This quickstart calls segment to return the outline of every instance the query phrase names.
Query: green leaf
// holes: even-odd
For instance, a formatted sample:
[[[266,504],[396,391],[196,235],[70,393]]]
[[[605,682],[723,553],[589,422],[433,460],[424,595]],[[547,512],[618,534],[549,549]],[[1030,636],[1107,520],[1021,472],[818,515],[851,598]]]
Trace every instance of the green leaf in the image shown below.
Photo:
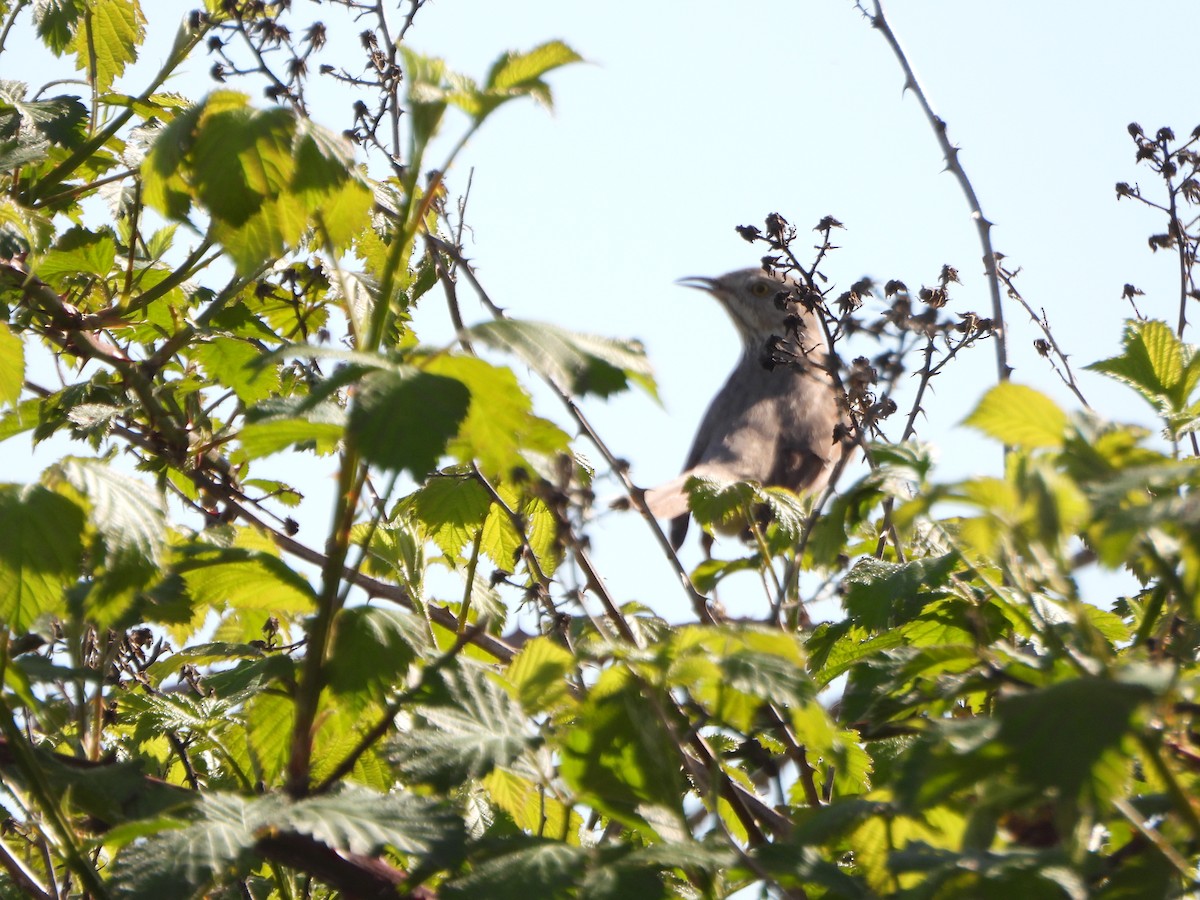
[[[379,855],[387,846],[402,854],[422,857],[437,856],[444,865],[457,856],[465,842],[465,832],[461,818],[453,808],[439,801],[401,792],[380,794],[358,787],[347,787],[337,793],[306,798],[288,805],[275,820],[274,827],[281,831],[308,835],[330,847],[363,855]]]
[[[233,91],[218,91],[179,115],[159,134],[142,167],[145,202],[175,219],[185,220],[194,201],[200,202],[212,216],[212,229],[242,273],[250,273],[298,244],[310,224],[320,222],[319,237],[335,252],[347,246],[366,225],[373,197],[362,175],[354,168],[351,150],[346,141],[278,106],[261,112],[250,107],[246,96]]]
[[[460,380],[413,369],[372,373],[363,380],[349,415],[348,431],[365,459],[388,470],[406,470],[419,480],[434,469],[452,437],[457,433],[472,404],[472,395]]]
[[[401,682],[416,654],[408,642],[412,614],[396,608],[360,606],[341,610],[336,617],[328,673],[329,686],[335,694],[351,694],[370,690],[377,695],[385,693]]]
[[[197,197],[217,220],[234,227],[242,225],[262,208],[264,202],[284,191],[294,177],[295,165],[291,151],[295,127],[293,117],[285,108],[279,107],[260,112],[239,103],[241,96],[226,97],[226,91],[208,98],[189,157]]]
[[[959,566],[959,558],[954,552],[943,556],[918,559],[902,564],[894,564],[868,557],[859,561],[844,578],[846,610],[853,622],[871,631],[881,631],[905,621],[923,609],[938,589],[946,585]]]
[[[505,843],[505,852],[474,864],[469,873],[445,884],[442,896],[470,900],[486,896],[491,900],[528,900],[535,897],[561,897],[576,896],[573,889],[586,873],[587,850],[562,843],[519,836]]]
[[[494,805],[504,812],[518,828],[529,834],[557,836],[571,844],[577,844],[579,835],[584,824],[582,817],[567,804],[558,799],[554,792],[545,785],[505,769],[495,769],[481,781],[481,785]]]
[[[1067,416],[1049,397],[1029,387],[1007,382],[992,387],[964,422],[1009,446],[1021,448],[1060,448],[1064,445]]]
[[[291,697],[274,692],[263,691],[258,693],[248,701],[245,713],[245,734],[247,750],[266,785],[277,784],[285,770],[290,750],[295,710]]]
[[[1094,776],[1104,753],[1118,749],[1122,738],[1128,731],[1135,711],[1154,697],[1146,685],[1096,677],[1083,677],[1051,685],[1041,690],[1015,695],[998,701],[996,713],[1000,726],[997,738],[1007,749],[1027,783],[1061,792],[1061,796],[1074,797]]]
[[[475,477],[440,474],[428,479],[425,484],[406,501],[430,538],[449,559],[458,559],[467,543],[473,541],[487,518],[492,505],[491,496]]]
[[[414,155],[420,156],[428,142],[437,131],[447,106],[445,89],[446,65],[441,59],[424,56],[413,51],[405,44],[401,44],[400,50],[403,61],[404,81],[407,86],[407,102]]]
[[[260,458],[294,447],[313,450],[319,455],[326,455],[335,451],[344,435],[347,419],[345,411],[332,400],[313,402],[307,398],[262,401],[247,411],[245,424],[237,436],[250,460]]]
[[[91,816],[95,825],[106,828],[141,818],[157,816],[169,810],[179,811],[189,806],[195,795],[185,789],[146,777],[141,762],[106,761],[102,766],[79,767],[77,760],[55,754],[40,748],[30,748],[41,778],[60,797],[64,797],[64,806],[73,811]],[[28,774],[19,766],[5,765],[5,781],[11,780],[25,790],[29,789]]]
[[[488,76],[486,87],[500,90],[509,90],[533,85],[541,76],[554,69],[575,62],[581,62],[583,58],[561,41],[550,41],[524,53],[506,53],[494,64]]]
[[[34,397],[21,402],[12,409],[0,416],[0,441],[6,440],[11,437],[35,429],[39,424],[39,415],[41,411],[43,402],[41,398]]]
[[[308,612],[314,608],[316,600],[314,592],[307,581],[278,558],[264,553],[235,548],[227,549],[199,548],[184,555],[175,567],[187,586],[190,595],[196,603],[218,609],[228,608],[261,610],[273,613],[292,612]]]
[[[110,565],[117,557],[132,554],[156,566],[161,564],[168,534],[168,524],[164,501],[161,495],[143,482],[114,470],[107,460],[67,457],[48,471],[52,478],[61,477],[90,501],[89,518],[104,539]]]
[[[527,642],[507,669],[507,678],[514,687],[521,704],[527,713],[534,714],[547,711],[570,699],[568,677],[575,669],[577,663],[574,656],[562,646],[545,636],[538,636]]]
[[[72,43],[78,68],[89,72],[95,89],[100,92],[108,91],[116,78],[124,72],[126,65],[137,60],[137,49],[145,35],[145,19],[138,0],[86,0],[86,16],[81,28],[77,26]],[[93,52],[95,67],[92,68]]]
[[[676,828],[682,821],[682,801],[686,788],[676,744],[642,692],[648,689],[620,669],[610,669],[603,672],[580,710],[577,720],[563,738],[560,749],[562,756],[561,775],[586,803],[639,831],[654,833],[667,823]]]
[[[712,559],[702,560],[691,573],[690,577],[697,590],[704,594],[711,593],[724,578],[741,571],[757,571],[760,567],[762,562],[760,553],[752,556],[737,558],[732,560]]]
[[[627,389],[631,380],[657,400],[657,393],[652,371],[640,342],[616,340],[572,332],[550,324],[509,319],[487,321],[468,329],[468,336],[495,349],[515,355],[548,380],[577,396],[590,394],[606,397]]]
[[[7,136],[18,129],[17,118],[26,128],[16,135],[17,145],[26,147],[31,152],[38,146],[46,149],[46,141],[65,147],[77,147],[86,133],[87,109],[77,97],[63,95],[41,100],[26,100],[28,86],[18,81],[0,80],[0,134]]]
[[[282,805],[274,796],[248,801],[234,794],[210,792],[199,794],[191,823],[175,822],[173,827],[125,846],[113,867],[111,882],[114,894],[130,900],[158,900],[165,897],[190,897],[223,878],[237,878],[249,872],[257,858],[253,849],[257,839],[255,832],[272,818],[268,807]]]
[[[55,243],[54,249],[32,262],[32,268],[40,278],[54,285],[62,285],[64,278],[81,275],[104,278],[109,275],[116,257],[116,245],[113,235],[106,230],[94,233],[77,226],[66,231]]]
[[[65,610],[65,591],[79,576],[82,564],[84,515],[82,509],[74,502],[41,486],[0,485],[0,533],[5,536],[0,542],[0,618],[12,633],[27,630],[38,616],[45,613],[62,614]]]
[[[447,790],[473,778],[480,778],[496,767],[510,764],[531,742],[522,711],[515,701],[482,670],[465,665],[457,670],[442,671],[445,695],[439,702],[424,704],[414,710],[424,724],[400,736],[395,745],[396,761],[409,778],[432,784],[440,790]]]
[[[736,629],[691,626],[680,629],[663,642],[662,649],[671,659],[668,677],[671,686],[685,687],[716,721],[747,732],[764,703],[775,703],[782,708],[806,703],[816,692],[805,667],[803,655],[794,636],[776,631],[746,627]]]
[[[1086,368],[1106,374],[1132,387],[1161,413],[1178,413],[1187,407],[1190,396],[1200,379],[1200,359],[1192,346],[1183,344],[1166,323],[1158,320],[1128,321],[1123,338],[1123,353],[1119,356],[1096,362]]]
[[[553,108],[552,95],[549,87],[540,76],[560,67],[583,59],[561,41],[550,41],[524,53],[509,52],[500,57],[490,70],[484,89],[480,91],[472,86],[458,92],[457,102],[479,122],[502,104],[513,98],[528,96],[549,108]],[[473,101],[465,105],[461,102],[464,98]]]
[[[475,461],[483,473],[494,480],[506,480],[516,468],[529,469],[522,452],[531,452],[544,456],[566,451],[569,444],[568,436],[552,423],[533,414],[530,397],[510,369],[493,366],[477,358],[442,356],[430,360],[423,368],[425,372],[454,379],[466,386],[470,393],[469,408],[448,450],[463,462]]]
[[[61,56],[69,46],[78,22],[83,13],[83,8],[80,0],[46,0],[33,6],[37,33],[48,48],[57,56]]]
[[[208,342],[199,344],[192,351],[195,357],[214,379],[223,385],[232,389],[244,404],[250,405],[264,399],[280,389],[280,378],[277,366],[265,364],[264,353],[251,343],[231,338],[217,337]]]
[[[793,492],[780,488],[764,488],[754,482],[728,482],[704,476],[691,476],[684,485],[688,493],[688,504],[698,522],[720,533],[738,533],[747,529],[755,509],[765,505],[779,530],[788,541],[794,541],[799,537],[806,519],[806,511],[803,503]]]
[[[20,338],[16,336],[6,324],[0,323],[0,405],[9,405],[16,406],[23,388],[25,368],[24,345]]]
[[[352,146],[344,137],[317,126],[310,119],[297,120],[294,152],[296,167],[290,190],[301,197],[312,217],[320,223],[322,239],[329,242],[334,253],[345,249],[368,225],[374,199],[372,190],[355,166]]]
[[[265,659],[265,652],[260,648],[245,644],[222,642],[214,642],[195,645],[182,649],[154,663],[148,670],[156,685],[185,665],[201,667],[243,659]]]

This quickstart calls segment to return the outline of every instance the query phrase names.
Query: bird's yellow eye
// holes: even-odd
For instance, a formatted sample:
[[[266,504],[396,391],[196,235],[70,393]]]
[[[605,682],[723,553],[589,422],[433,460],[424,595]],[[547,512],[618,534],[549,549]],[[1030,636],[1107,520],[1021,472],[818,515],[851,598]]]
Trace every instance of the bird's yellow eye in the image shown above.
[[[761,297],[766,296],[770,290],[770,286],[764,281],[755,281],[750,287],[750,291],[754,296]]]

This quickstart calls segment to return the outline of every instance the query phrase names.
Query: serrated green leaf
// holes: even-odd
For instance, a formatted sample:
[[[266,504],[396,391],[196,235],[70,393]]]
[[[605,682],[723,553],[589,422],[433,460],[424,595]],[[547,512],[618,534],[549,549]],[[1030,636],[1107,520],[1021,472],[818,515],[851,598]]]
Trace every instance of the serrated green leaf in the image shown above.
[[[32,266],[37,275],[51,284],[60,285],[64,277],[82,275],[104,278],[111,272],[116,256],[116,245],[113,235],[107,231],[91,232],[77,226],[67,231],[55,242],[54,249],[33,261]]]
[[[348,430],[365,459],[388,470],[406,470],[419,480],[434,469],[452,437],[458,432],[473,402],[471,392],[460,380],[424,371],[405,369],[373,373],[363,380],[349,415]]]
[[[373,195],[353,163],[352,152],[344,140],[280,107],[260,111],[251,108],[245,95],[230,91],[218,91],[179,115],[158,135],[142,167],[146,202],[172,218],[184,220],[197,200],[212,216],[212,231],[243,274],[251,272],[297,245],[312,222],[320,221],[320,237],[335,252],[343,248],[366,226]]]
[[[37,25],[37,35],[55,55],[60,56],[68,47],[83,11],[80,0],[45,0],[34,5],[34,18]]]
[[[415,710],[425,724],[402,735],[396,742],[395,751],[397,762],[408,777],[446,789],[483,776],[497,766],[504,766],[516,758],[532,741],[527,733],[524,715],[514,699],[478,668],[464,666],[441,674],[448,694],[444,702],[424,704]]]
[[[247,702],[245,713],[245,741],[255,770],[265,785],[276,785],[284,772],[289,754],[294,723],[295,707],[290,697],[274,692],[260,692]]]
[[[762,490],[751,482],[727,482],[707,477],[691,476],[683,486],[688,493],[688,505],[698,522],[719,531],[736,533],[748,527],[748,515],[756,504],[763,499]]]
[[[41,100],[26,100],[27,85],[19,81],[0,80],[0,127],[0,131],[16,130],[16,124],[11,121],[12,116],[18,117],[27,129],[16,137],[18,147],[23,146],[31,150],[38,145],[45,147],[45,140],[64,147],[76,147],[83,139],[86,127],[87,109],[77,97],[63,95]]]
[[[406,501],[429,536],[449,559],[458,559],[468,542],[473,541],[488,516],[493,500],[476,478],[446,475],[432,477]]]
[[[377,855],[387,846],[402,854],[426,857],[437,854],[445,865],[458,853],[466,839],[461,817],[451,807],[436,800],[399,792],[379,794],[357,787],[348,787],[335,794],[314,796],[289,804],[274,825],[278,830],[308,835],[330,847],[364,855]]]
[[[529,834],[559,837],[575,845],[582,822],[582,818],[557,798],[554,791],[508,770],[496,768],[481,781],[483,787],[494,804],[506,813],[520,829]]]
[[[515,689],[522,706],[528,714],[544,712],[558,705],[570,697],[570,690],[567,678],[575,669],[576,661],[573,655],[559,644],[544,636],[539,636],[527,642],[510,665],[506,674]]]
[[[584,877],[587,853],[584,849],[557,842],[518,839],[510,842],[506,852],[472,866],[470,873],[447,883],[442,894],[447,897],[468,900],[485,896],[492,900],[528,900],[533,897],[565,897],[574,895],[573,887]]]
[[[16,336],[6,324],[0,323],[0,405],[16,406],[23,387],[25,370],[24,345],[20,338]]]
[[[657,832],[651,821],[678,822],[682,820],[681,801],[686,790],[676,744],[643,695],[643,687],[618,668],[605,670],[581,707],[577,720],[561,739],[561,775],[586,803],[639,831]]]
[[[335,452],[344,435],[347,421],[346,412],[332,400],[312,402],[307,398],[261,402],[246,412],[246,423],[237,436],[250,460],[260,458],[291,448],[312,449],[320,456]]]
[[[266,398],[280,388],[280,379],[278,367],[265,363],[263,352],[251,343],[226,337],[216,337],[210,341],[196,345],[192,353],[214,380],[233,390],[244,404],[250,405]]]
[[[307,612],[315,606],[315,594],[307,581],[278,558],[262,553],[235,548],[227,550],[205,550],[190,554],[176,564],[175,569],[181,575],[193,600],[200,604],[218,609],[249,609],[273,612]]]
[[[947,584],[959,565],[958,554],[951,553],[943,556],[923,558],[900,564],[896,564],[868,557],[859,561],[844,578],[846,610],[853,622],[870,631],[880,631],[905,621],[921,609],[930,598],[932,593]]]
[[[302,118],[297,121],[294,154],[296,161],[295,173],[289,189],[300,196],[313,216],[319,219],[323,239],[329,242],[334,253],[344,249],[368,226],[373,199],[372,190],[356,169],[352,145],[343,137],[318,126],[309,119]]]
[[[722,579],[739,571],[756,570],[760,567],[762,560],[758,554],[748,557],[742,557],[732,560],[712,559],[704,560],[691,572],[690,577],[697,590],[703,594],[711,593]]]
[[[0,415],[0,441],[6,440],[11,437],[35,429],[39,424],[39,416],[43,402],[41,398],[31,398],[17,404],[14,408]]]
[[[403,681],[403,676],[416,655],[407,640],[412,627],[404,620],[411,618],[411,613],[396,608],[359,606],[340,611],[335,621],[332,648],[327,672],[329,685],[334,694],[352,694],[370,690],[378,696]]]
[[[140,481],[113,469],[106,460],[66,457],[47,472],[51,480],[60,477],[87,498],[90,504],[89,517],[104,541],[107,555],[106,564],[111,566],[130,553],[155,567],[161,565],[168,531],[168,525],[164,500],[157,491]]]
[[[548,380],[578,396],[590,393],[605,397],[626,389],[632,380],[657,400],[657,393],[652,371],[640,342],[616,340],[572,332],[550,324],[509,319],[486,321],[467,330],[470,337],[495,349],[515,355]]]
[[[736,629],[689,626],[678,630],[663,643],[663,650],[672,658],[667,680],[673,686],[685,687],[716,721],[742,731],[750,729],[755,716],[765,702],[776,703],[782,708],[806,703],[816,692],[806,669],[801,648],[794,636],[785,633],[744,627]]]
[[[122,74],[128,64],[136,61],[138,48],[145,35],[145,19],[138,0],[86,0],[86,16],[82,22],[77,22],[74,36],[71,45],[75,51],[77,67],[91,74],[94,88],[101,92],[108,91],[116,78]]]
[[[582,57],[561,41],[550,41],[524,53],[507,53],[496,62],[490,72],[487,81],[487,87],[499,90],[508,90],[530,84],[551,70],[572,63],[582,61]]]
[[[904,645],[904,637],[896,628],[873,637],[863,629],[852,626],[848,620],[836,623],[823,623],[815,628],[807,644],[811,671],[819,684],[825,685],[852,669],[855,665],[881,653]]]
[[[1161,413],[1173,412],[1177,414],[1188,406],[1190,396],[1200,379],[1200,359],[1192,346],[1183,343],[1166,323],[1158,320],[1128,321],[1123,338],[1123,353],[1119,356],[1096,362],[1086,368],[1106,374],[1134,388]]]
[[[437,130],[447,107],[445,86],[446,68],[443,60],[418,54],[403,43],[399,48],[403,60],[404,82],[407,86],[407,104],[410,116],[411,140],[415,152],[419,154]]]
[[[560,41],[551,41],[524,53],[507,53],[500,57],[490,70],[484,89],[480,90],[473,85],[462,86],[452,95],[453,99],[479,122],[502,104],[516,97],[528,96],[549,108],[553,107],[552,95],[549,87],[540,77],[546,73],[567,64],[581,61],[581,57]]]
[[[447,449],[463,462],[475,461],[486,476],[495,480],[506,480],[515,468],[527,468],[522,452],[550,455],[568,450],[568,436],[552,423],[533,414],[531,399],[511,370],[491,365],[477,358],[441,356],[428,361],[422,371],[457,380],[469,390],[470,402],[466,415]]]
[[[223,642],[210,642],[184,648],[154,663],[147,671],[156,684],[178,671],[183,665],[202,667],[217,663],[223,663],[235,660],[264,658],[265,653],[263,649],[246,644]]]
[[[248,801],[234,794],[212,792],[200,794],[193,812],[194,821],[182,827],[175,827],[125,846],[113,866],[111,883],[116,894],[129,900],[158,900],[165,897],[190,897],[223,878],[235,878],[247,873],[257,859],[253,850],[258,828],[271,819],[269,804],[277,807],[283,804],[271,797]]]
[[[1050,398],[1027,386],[1006,382],[992,387],[964,422],[1010,446],[1029,449],[1062,447],[1065,441],[1067,416]]]
[[[262,208],[265,201],[278,195],[286,189],[296,172],[291,150],[295,129],[294,119],[286,109],[278,107],[260,112],[246,105],[226,104],[223,96],[209,96],[189,156],[197,197],[218,220],[231,227],[241,226]]]
[[[1000,726],[996,739],[1007,748],[1023,777],[1033,785],[1062,792],[1062,796],[1073,797],[1093,777],[1105,753],[1117,749],[1136,709],[1153,698],[1152,692],[1144,685],[1099,678],[1084,677],[1058,683],[1037,691],[1020,694],[999,700],[996,713]],[[1069,733],[1071,740],[1064,743],[1059,736]],[[1048,722],[1054,722],[1054,729],[1045,728]]]
[[[82,509],[70,500],[41,486],[0,485],[0,534],[6,536],[0,542],[0,618],[15,634],[25,630],[43,613],[63,614],[66,607],[65,590],[78,579],[82,562],[84,514]]]

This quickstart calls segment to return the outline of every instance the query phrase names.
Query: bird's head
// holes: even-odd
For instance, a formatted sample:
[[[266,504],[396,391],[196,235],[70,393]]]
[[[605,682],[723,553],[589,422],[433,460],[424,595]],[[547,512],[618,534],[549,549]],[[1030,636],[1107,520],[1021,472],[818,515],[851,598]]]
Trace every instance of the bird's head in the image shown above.
[[[747,348],[759,349],[772,334],[781,335],[785,332],[785,318],[798,311],[796,305],[785,302],[795,299],[798,286],[794,280],[783,276],[769,275],[761,269],[742,269],[715,278],[703,277],[689,277],[678,280],[678,284],[706,291],[714,296],[727,311]]]

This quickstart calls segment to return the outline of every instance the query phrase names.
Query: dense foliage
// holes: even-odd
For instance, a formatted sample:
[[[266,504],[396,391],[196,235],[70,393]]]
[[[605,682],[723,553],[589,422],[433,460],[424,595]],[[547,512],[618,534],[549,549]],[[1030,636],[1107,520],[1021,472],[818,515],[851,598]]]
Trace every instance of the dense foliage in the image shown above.
[[[1157,195],[1121,183],[1117,195],[1159,208],[1168,223],[1150,246],[1180,256],[1179,323],[1131,319],[1118,353],[1092,366],[1137,390],[1162,434],[1092,415],[1048,327],[1038,346],[1082,402],[1073,412],[1000,374],[967,423],[1007,449],[1003,475],[939,483],[915,432],[930,381],[963,352],[1005,340],[998,318],[945,312],[957,277],[949,266],[918,292],[898,281],[831,291],[819,276],[837,221],[824,218],[814,260],[794,255],[795,229],[777,214],[738,231],[801,286],[780,301],[817,309],[843,359],[872,344],[838,373],[868,475],[815,499],[750,484],[693,483],[693,508],[702,524],[743,527],[741,552],[686,573],[577,400],[655,386],[640,346],[504,316],[465,259],[446,174],[473,131],[509,100],[551,101],[546,75],[580,58],[559,41],[501,56],[480,82],[406,47],[421,2],[397,13],[349,0],[296,11],[289,2],[214,0],[182,21],[163,68],[135,95],[116,90],[146,36],[139,0],[0,0],[0,43],[35,39],[87,84],[0,81],[0,433],[11,448],[65,434],[78,445],[31,485],[0,484],[0,869],[0,895],[11,897],[725,896],[745,886],[786,897],[1170,897],[1194,889],[1199,848],[1200,510],[1196,439],[1200,358],[1184,340],[1196,258],[1197,138],[1131,128],[1139,163],[1156,173]],[[694,623],[668,626],[653,610],[610,594],[588,554],[588,513],[599,474],[620,482],[694,605]],[[329,532],[319,544],[296,539],[305,486],[279,481],[283,457],[323,464],[338,483]],[[760,572],[771,609],[758,621],[730,620],[712,597],[728,575]],[[459,338],[450,350],[421,344],[410,313],[440,292]],[[1133,571],[1142,589],[1130,597],[1084,596],[1075,574],[1095,566]],[[183,61],[208,53],[215,89],[201,98],[162,89]],[[352,121],[319,121],[308,87],[320,76],[352,96]],[[562,405],[556,422],[535,413],[523,377],[539,377]],[[476,293],[495,317],[470,327],[460,320],[458,290]],[[357,39],[356,62],[320,63],[338,33]],[[814,627],[805,604],[832,594],[845,614]],[[998,257],[990,273],[1013,307],[1024,302]],[[906,372],[920,385],[902,414],[892,390]],[[436,138],[450,107],[466,113],[464,133]]]

